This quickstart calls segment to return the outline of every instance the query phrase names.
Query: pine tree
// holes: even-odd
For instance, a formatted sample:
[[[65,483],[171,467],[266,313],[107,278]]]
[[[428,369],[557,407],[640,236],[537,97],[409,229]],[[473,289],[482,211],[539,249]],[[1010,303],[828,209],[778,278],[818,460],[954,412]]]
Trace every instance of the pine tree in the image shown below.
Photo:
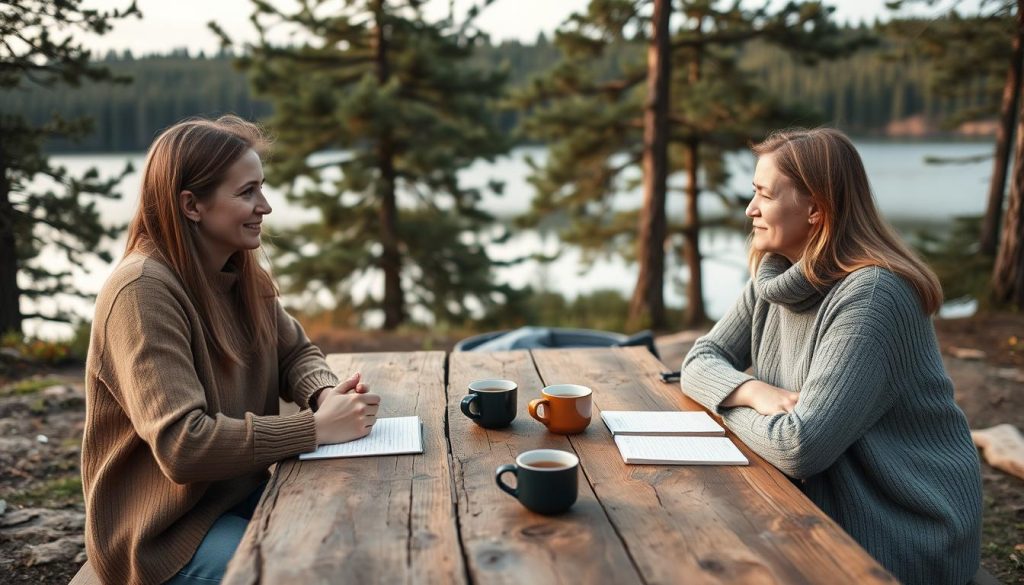
[[[382,309],[384,327],[391,330],[407,320],[411,306],[425,307],[435,321],[456,322],[470,317],[472,307],[487,309],[508,298],[509,288],[493,284],[492,263],[485,249],[489,237],[502,230],[490,228],[493,218],[478,207],[485,187],[500,193],[501,184],[466,187],[457,173],[479,159],[491,160],[507,151],[510,145],[498,129],[492,106],[503,90],[504,71],[483,71],[468,65],[475,49],[487,39],[473,27],[476,9],[459,23],[454,16],[430,23],[420,11],[421,1],[349,0],[344,2],[310,1],[290,13],[258,0],[253,18],[262,40],[247,49],[241,65],[248,72],[255,92],[271,101],[275,111],[269,123],[276,137],[275,153],[268,170],[268,181],[286,186],[288,199],[319,211],[322,219],[284,235],[278,272],[294,290],[327,289],[338,301],[351,301],[353,285],[380,277],[383,282],[383,298],[369,295],[359,309]],[[298,45],[279,46],[267,38],[266,31],[277,25],[289,26],[311,40]],[[329,148],[343,151],[320,159],[312,155]]]
[[[51,312],[23,313],[21,299],[51,298],[58,294],[80,295],[69,283],[70,273],[42,265],[38,258],[45,245],[53,245],[62,251],[71,265],[81,265],[83,257],[94,255],[110,263],[110,254],[97,249],[102,239],[115,237],[119,229],[103,226],[95,206],[96,198],[118,198],[113,190],[124,174],[104,181],[93,168],[80,177],[71,176],[64,167],[53,167],[41,150],[48,139],[81,137],[90,131],[91,125],[88,119],[67,120],[54,113],[49,121],[39,126],[18,113],[0,112],[0,332],[21,332],[23,320],[31,318],[69,322],[72,317],[58,308]],[[112,77],[108,69],[91,61],[93,56],[72,37],[79,33],[105,34],[115,20],[138,14],[134,3],[125,9],[105,12],[83,8],[80,0],[19,0],[14,3],[0,2],[0,91],[19,92],[33,85],[51,89],[63,86],[76,87],[84,81],[126,81]],[[39,176],[48,177],[53,186],[44,192],[29,191],[30,184]]]
[[[1024,309],[1024,151],[1024,104],[1020,98],[1024,29],[1024,2],[1017,0],[997,0],[981,3],[974,12],[961,16],[955,3],[945,17],[926,24],[937,29],[920,43],[936,65],[936,86],[941,88],[969,86],[972,80],[990,80],[988,96],[974,107],[961,107],[955,110],[956,119],[966,119],[993,114],[998,108],[1000,122],[985,215],[981,226],[980,249],[986,255],[996,253],[991,278],[991,298],[997,304],[1009,304]],[[911,38],[924,39],[912,22],[896,30]],[[1006,190],[1005,183],[1012,153],[1013,159],[1006,213],[1002,216]],[[917,0],[933,6],[936,0]],[[898,2],[894,6],[898,8],[904,3]]]
[[[665,247],[680,236],[689,272],[686,325],[695,326],[705,320],[701,283],[699,235],[702,223],[697,213],[698,193],[721,193],[727,178],[722,157],[730,149],[741,147],[773,126],[807,123],[810,117],[801,110],[787,109],[759,88],[754,78],[737,67],[742,48],[757,40],[788,49],[804,62],[843,54],[860,42],[840,34],[830,19],[830,10],[816,2],[788,3],[778,11],[744,8],[738,4],[701,0],[592,0],[585,13],[573,15],[555,36],[564,58],[545,76],[536,80],[516,98],[518,103],[532,112],[523,128],[528,135],[550,142],[550,155],[544,167],[533,163],[532,183],[536,190],[531,219],[564,213],[571,221],[562,239],[591,251],[616,249],[628,256],[632,241],[636,243],[639,276],[631,304],[631,324],[666,328],[663,298]],[[668,178],[682,169],[687,173],[685,221],[668,222],[665,207]],[[645,200],[641,211],[624,209],[616,198],[636,183],[636,166],[640,165]],[[632,57],[610,68],[606,65],[613,55]]]
[[[961,105],[954,108],[946,124],[952,126],[964,121],[988,118],[998,113],[999,117],[992,173],[989,186],[986,210],[981,226],[980,239],[981,252],[990,257],[995,254],[1005,198],[1006,184],[1019,100],[1024,49],[1021,42],[1024,37],[1024,0],[995,0],[980,3],[974,12],[961,13],[962,9],[957,2],[943,9],[948,11],[939,18],[923,20],[895,20],[885,27],[889,35],[904,41],[903,45],[928,59],[932,68],[931,85],[940,95],[960,99]],[[938,5],[937,0],[909,0],[891,4],[895,9],[914,4]]]

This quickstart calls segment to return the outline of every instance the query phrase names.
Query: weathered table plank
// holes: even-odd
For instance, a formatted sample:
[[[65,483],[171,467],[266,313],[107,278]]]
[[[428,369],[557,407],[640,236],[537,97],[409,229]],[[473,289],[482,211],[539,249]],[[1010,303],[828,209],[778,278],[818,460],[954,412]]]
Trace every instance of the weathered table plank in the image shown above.
[[[548,583],[606,583],[625,584],[642,582],[623,542],[619,539],[581,469],[579,499],[568,513],[555,517],[547,517],[530,512],[496,486],[493,473],[499,465],[513,462],[518,454],[532,449],[549,448],[573,451],[566,437],[549,433],[543,425],[530,417],[527,411],[528,401],[539,397],[543,385],[528,351],[495,353],[460,352],[449,355],[448,424],[460,524],[460,536],[471,577],[475,582],[538,585]],[[519,384],[517,417],[508,429],[481,429],[462,414],[459,404],[470,381],[483,378],[511,379]]]
[[[890,575],[829,518],[815,506],[782,474],[736,440],[752,464],[748,467],[712,466],[625,466],[610,434],[599,418],[599,410],[698,410],[702,408],[680,392],[677,385],[662,383],[657,375],[665,367],[643,348],[583,350],[538,350],[531,353],[544,384],[568,382],[587,385],[594,389],[594,421],[584,434],[570,438],[595,492],[647,582],[728,583],[868,583],[895,582]]]
[[[419,415],[424,423],[424,453],[420,455],[306,461],[290,460],[280,463],[224,579],[224,584],[286,583],[466,583],[466,573],[460,552],[453,506],[447,442],[444,427],[445,396],[444,392],[445,354],[441,352],[330,355],[327,361],[342,378],[358,370],[374,392],[383,395],[379,417]]]
[[[696,410],[700,407],[656,376],[664,367],[642,348],[451,354],[447,365],[441,352],[428,352],[329,356],[329,362],[343,377],[358,369],[384,399],[380,416],[420,415],[424,422],[424,455],[280,463],[226,576],[225,583],[529,583],[867,583],[892,582],[891,577],[836,525],[804,497],[788,479],[739,442],[752,464],[748,467],[626,466],[599,417],[600,409],[649,410]],[[493,470],[526,449],[555,448],[577,452],[582,462],[579,501],[568,514],[550,518],[530,513],[494,486]],[[586,384],[595,390],[594,421],[585,433],[568,438],[551,434],[527,414],[526,405],[545,385],[564,382]],[[483,430],[462,415],[459,404],[469,380],[488,377],[508,378],[519,382],[519,415],[509,429]]]

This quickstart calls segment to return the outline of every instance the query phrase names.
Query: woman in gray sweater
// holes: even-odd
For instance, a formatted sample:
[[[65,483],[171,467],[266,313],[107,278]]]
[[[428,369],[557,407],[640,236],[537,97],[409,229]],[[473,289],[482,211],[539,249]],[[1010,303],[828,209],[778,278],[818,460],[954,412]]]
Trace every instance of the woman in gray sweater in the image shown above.
[[[861,159],[849,139],[833,128],[779,132],[753,148],[757,158],[753,198],[745,213],[754,222],[749,255],[752,278],[733,307],[693,348],[683,363],[682,388],[687,395],[721,415],[729,428],[757,453],[796,481],[803,492],[904,583],[967,583],[979,567],[981,494],[979,463],[964,414],[954,402],[952,383],[944,369],[930,317],[941,305],[941,288],[935,276],[901,241],[876,210]]]

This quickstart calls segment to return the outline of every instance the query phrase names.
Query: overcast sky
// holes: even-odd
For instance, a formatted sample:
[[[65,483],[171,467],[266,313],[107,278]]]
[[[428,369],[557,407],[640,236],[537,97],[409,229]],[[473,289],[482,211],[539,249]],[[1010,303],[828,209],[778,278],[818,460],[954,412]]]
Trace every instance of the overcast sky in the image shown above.
[[[113,30],[105,36],[87,40],[85,44],[103,54],[110,49],[131,49],[136,55],[155,52],[163,53],[175,48],[186,47],[194,53],[201,49],[207,52],[215,51],[220,43],[207,27],[207,21],[216,20],[235,40],[252,40],[253,28],[248,19],[252,12],[252,3],[248,0],[139,0],[138,4],[144,18],[118,21]],[[533,41],[539,32],[551,33],[568,15],[585,7],[588,0],[498,0],[479,17],[479,25],[496,41],[511,39]],[[885,0],[835,0],[829,4],[836,7],[837,19],[846,22],[872,21],[876,17],[885,17],[890,13],[885,7]],[[127,5],[130,0],[85,0],[84,5],[90,8],[110,9]],[[447,11],[448,0],[428,0],[427,13],[440,16]],[[457,12],[475,3],[471,0],[455,0]]]

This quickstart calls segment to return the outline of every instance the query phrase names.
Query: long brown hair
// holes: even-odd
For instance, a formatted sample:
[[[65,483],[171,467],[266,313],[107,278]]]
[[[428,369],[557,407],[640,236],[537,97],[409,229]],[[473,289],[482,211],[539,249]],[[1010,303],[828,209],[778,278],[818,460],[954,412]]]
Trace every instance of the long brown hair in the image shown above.
[[[870,266],[884,267],[905,279],[915,290],[927,314],[935,314],[942,302],[942,289],[935,274],[900,238],[877,210],[862,161],[852,142],[840,131],[829,128],[779,130],[751,149],[759,157],[772,153],[777,170],[792,181],[800,193],[810,197],[820,211],[822,219],[812,225],[802,259],[803,268],[808,281],[818,288],[830,286],[853,271]],[[751,273],[755,273],[765,253],[751,248],[749,258]]]
[[[224,116],[215,120],[199,119],[184,120],[163,131],[152,144],[146,160],[138,209],[130,225],[125,255],[143,247],[151,249],[178,277],[197,308],[204,325],[205,335],[219,361],[240,364],[249,349],[271,343],[274,332],[268,297],[273,298],[278,293],[271,277],[259,262],[261,249],[236,252],[230,260],[239,276],[232,299],[241,317],[239,324],[231,323],[218,307],[218,296],[203,270],[197,232],[185,216],[180,205],[179,193],[188,189],[201,201],[208,200],[224,180],[228,169],[250,149],[263,154],[269,143],[259,127],[236,116]]]

